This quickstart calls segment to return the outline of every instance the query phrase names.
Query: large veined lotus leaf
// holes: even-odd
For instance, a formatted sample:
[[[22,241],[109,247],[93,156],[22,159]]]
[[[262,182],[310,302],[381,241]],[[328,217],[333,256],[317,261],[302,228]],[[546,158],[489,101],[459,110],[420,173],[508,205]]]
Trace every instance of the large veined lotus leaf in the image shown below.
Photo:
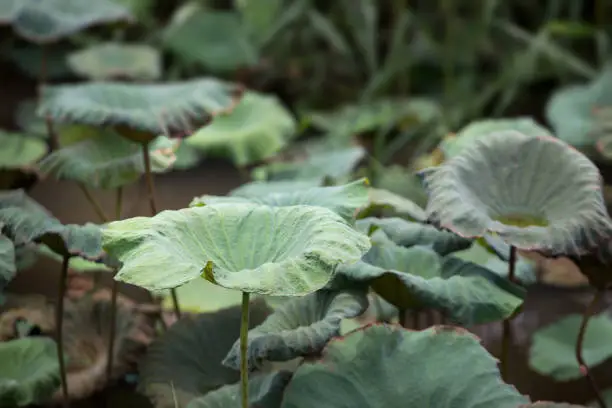
[[[426,211],[431,222],[465,237],[481,237],[488,233],[496,234],[508,244],[524,250],[537,250],[555,255],[560,254],[572,255],[591,251],[599,242],[612,235],[612,223],[609,219],[603,199],[601,176],[596,166],[582,154],[559,139],[547,137],[536,137],[513,131],[506,131],[491,134],[437,168],[428,170],[424,177],[424,183],[430,194],[430,198]]]
[[[382,212],[381,216],[388,213],[409,218],[415,221],[424,222],[426,219],[426,213],[421,207],[412,201],[406,198],[383,189],[371,188],[368,191],[369,200],[369,205],[359,212],[358,218],[365,218],[377,213]]]
[[[322,290],[290,301],[275,311],[260,325],[249,331],[247,357],[249,370],[261,367],[264,361],[288,361],[298,357],[316,355],[322,350],[331,338],[340,335],[341,321],[359,316],[368,308],[367,292],[358,290],[348,291],[332,291]],[[223,362],[226,366],[239,370],[241,361],[240,352],[240,341],[237,340]]]
[[[4,233],[8,236],[18,245],[33,243],[43,243],[57,253],[63,256],[79,256],[91,260],[102,259],[105,254],[102,248],[100,226],[93,224],[78,225],[72,224],[63,224],[55,218],[43,207],[25,194],[24,190],[14,190],[0,193],[0,223],[4,223]]]
[[[316,179],[302,180],[270,181],[270,182],[257,181],[246,183],[228,193],[229,196],[249,198],[259,198],[267,196],[271,194],[287,194],[296,191],[313,188],[321,186],[322,180],[314,178]]]
[[[443,153],[445,159],[449,159],[457,155],[467,147],[471,146],[478,140],[488,137],[489,134],[500,131],[513,130],[532,136],[548,136],[553,137],[552,133],[547,129],[539,124],[533,119],[529,117],[520,117],[509,119],[489,119],[473,122],[463,128],[458,132],[443,139],[439,146]]]
[[[501,380],[495,359],[482,347],[478,338],[462,329],[445,326],[437,326],[421,331],[410,331],[394,325],[370,325],[330,342],[319,361],[303,363],[297,370],[285,391],[281,408],[307,408],[320,406],[374,408],[432,407],[441,408],[481,408],[485,407],[514,408],[530,401]]]
[[[594,81],[588,84],[570,85],[556,91],[550,99],[546,107],[546,118],[553,128],[556,136],[575,147],[588,151],[594,144],[596,139],[592,133],[596,126],[596,109],[607,107],[612,104],[612,66],[607,66]]]
[[[355,217],[356,211],[367,203],[368,197],[368,181],[364,178],[348,184],[338,186],[324,187],[317,187],[285,193],[272,193],[268,195],[259,197],[247,198],[232,196],[221,197],[217,196],[203,196],[195,198],[191,203],[190,206],[212,205],[221,203],[254,203],[272,206],[285,207],[299,205],[307,205],[324,207],[329,209],[341,216],[341,217],[350,223]]]
[[[582,316],[578,314],[571,314],[539,330],[534,334],[529,354],[529,365],[535,371],[541,374],[553,377],[556,381],[569,381],[583,377],[574,352],[582,320]],[[583,343],[582,354],[586,364],[591,368],[612,357],[612,351],[609,346],[609,339],[612,334],[612,318],[604,313],[592,317],[589,321]]]
[[[401,310],[416,309],[431,309],[438,310],[451,320],[463,325],[482,324],[501,320],[514,314],[521,307],[525,294],[525,290],[481,266],[450,256],[444,258],[432,250],[424,247],[405,248],[392,244],[381,242],[374,244],[369,252],[363,257],[363,261],[352,265],[340,267],[330,287],[343,287],[355,282],[367,283],[383,298]]]
[[[94,44],[89,47],[70,54],[67,58],[68,63],[74,72],[84,77],[96,80],[119,78],[147,80],[155,80],[161,76],[162,66],[161,56],[156,49],[146,45],[111,43]]]
[[[347,105],[334,112],[314,112],[306,115],[306,120],[318,128],[337,134],[353,135],[371,131],[388,126],[400,124],[412,125],[425,123],[439,116],[441,112],[439,105],[429,99],[412,98],[410,99],[386,99],[378,100],[361,105]]]
[[[269,374],[260,374],[249,378],[249,406],[260,408],[280,408],[284,390],[292,377],[292,372],[283,370]],[[235,384],[224,386],[205,395],[192,400],[187,406],[187,408],[240,408],[241,384]]]
[[[141,380],[139,386],[140,391],[150,398],[156,408],[176,408],[174,397],[180,407],[184,407],[193,399],[227,384],[233,384],[239,380],[239,373],[221,364],[240,330],[241,310],[238,306],[196,316],[186,316],[173,325],[165,334],[154,341],[140,367]],[[264,302],[251,302],[249,325],[254,327],[263,322],[269,311]]]
[[[123,136],[138,142],[149,142],[159,135],[188,130],[190,120],[203,122],[212,115],[233,107],[236,90],[236,86],[211,78],[201,78],[180,82],[173,82],[161,84],[138,84],[115,82],[95,82],[72,85],[58,85],[45,87],[42,103],[38,110],[39,115],[47,115],[54,121],[61,123],[71,123],[95,126],[115,126]]]
[[[142,146],[124,138],[111,130],[99,131],[97,136],[70,145],[53,152],[42,160],[39,164],[39,169],[42,173],[51,175],[55,178],[61,180],[72,180],[94,188],[113,189],[130,184],[138,180],[145,172],[142,150]],[[160,136],[151,142],[147,147],[150,153],[151,171],[157,173],[169,171],[176,158],[174,152],[178,147],[179,139],[171,139],[164,136]]]
[[[66,302],[64,318],[64,344],[67,361],[67,377],[69,397],[74,400],[81,400],[104,388],[107,383],[106,370],[112,314],[111,291],[105,288],[73,302]],[[115,340],[113,355],[112,380],[120,378],[128,372],[135,370],[135,363],[143,358],[148,346],[155,336],[154,329],[149,317],[138,311],[130,301],[120,295],[117,300]],[[58,387],[53,396],[53,402],[59,402],[63,400],[62,390]]]
[[[238,14],[230,11],[219,11],[199,9],[195,9],[185,18],[174,20],[165,30],[163,37],[163,43],[166,48],[188,64],[200,64],[207,69],[214,72],[232,72],[242,67],[255,65],[258,61],[257,50],[250,42],[243,27]]]
[[[258,180],[305,180],[318,179],[322,181],[326,178],[330,178],[335,180],[347,177],[365,156],[366,152],[364,148],[360,146],[353,146],[348,148],[334,149],[323,152],[309,154],[305,159],[291,162],[278,162],[259,167],[253,171],[253,177]]]
[[[0,405],[7,408],[28,406],[32,404],[45,402],[52,394],[60,384],[59,367],[56,343],[50,338],[34,338],[30,337],[0,343]]]
[[[10,189],[28,186],[37,179],[35,167],[35,163],[47,153],[47,147],[44,141],[39,138],[25,135],[0,131],[0,145],[2,148],[0,151],[0,189]]]
[[[291,114],[280,102],[276,97],[250,92],[246,92],[231,113],[215,117],[210,124],[206,125],[184,140],[186,143],[204,152],[211,153],[227,154],[237,166],[243,166],[269,158],[278,153],[295,133],[296,129],[296,122]]]
[[[16,32],[23,37],[33,42],[40,43],[54,42],[91,26],[100,24],[130,20],[131,16],[126,8],[112,1],[102,0],[92,3],[86,0],[22,0],[21,6],[13,16],[12,23]]]
[[[113,269],[103,263],[104,259],[96,260],[89,260],[79,257],[72,257],[69,262],[69,269],[80,272],[99,272],[97,271],[113,272]],[[63,257],[49,248],[48,246],[42,244],[36,246],[36,252],[41,255],[61,263],[63,259]]]
[[[7,237],[0,233],[0,296],[9,282],[13,279],[17,271],[15,263],[15,249],[12,241]],[[2,228],[0,223],[0,232]]]
[[[301,296],[319,289],[328,283],[338,264],[356,262],[370,248],[369,238],[353,229],[336,214],[326,208],[309,206],[275,207],[251,204],[217,204],[171,211],[164,211],[152,218],[138,217],[110,223],[103,231],[104,248],[123,264],[115,279],[153,290],[171,289],[202,276],[212,282],[224,287],[250,293],[281,296]]]
[[[419,245],[422,246],[431,246],[433,250],[442,255],[446,255],[456,251],[464,250],[468,248],[472,245],[473,241],[469,239],[463,238],[451,232],[439,230],[431,225],[408,221],[400,218],[393,217],[391,218],[365,218],[357,221],[356,226],[358,230],[370,233],[377,229],[381,229],[392,241],[401,246],[408,247]]]

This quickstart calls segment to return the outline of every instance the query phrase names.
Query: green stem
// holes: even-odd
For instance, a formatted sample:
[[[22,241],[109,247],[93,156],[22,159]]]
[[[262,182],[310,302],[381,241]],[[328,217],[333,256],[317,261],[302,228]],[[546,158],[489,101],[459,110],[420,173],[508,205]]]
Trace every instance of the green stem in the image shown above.
[[[102,207],[91,193],[86,186],[79,182],[78,185],[81,190],[101,221],[105,223],[109,222],[110,218],[106,214]]]
[[[607,408],[607,405],[602,396],[596,381],[583,358],[582,353],[583,344],[589,319],[590,319],[595,312],[597,306],[604,296],[606,290],[597,290],[592,300],[585,310],[579,332],[575,350],[575,355],[580,367],[580,370],[587,379],[596,397],[596,399],[600,408]]]
[[[64,255],[62,263],[62,267],[58,290],[58,295],[55,320],[57,336],[57,345],[58,359],[60,371],[61,384],[63,400],[62,403],[65,408],[70,407],[70,402],[68,390],[67,375],[65,364],[64,355],[63,328],[64,305],[64,301],[70,256],[68,255]]]
[[[243,291],[242,296],[242,306],[241,310],[242,314],[240,332],[240,343],[241,361],[240,366],[241,388],[241,392],[242,408],[249,408],[248,383],[248,374],[247,355],[248,341],[249,319],[249,293]]]
[[[511,317],[502,321],[502,343],[501,348],[500,369],[502,377],[507,383],[508,380],[508,365],[510,358],[510,348],[511,340],[513,336],[512,334]],[[516,259],[517,251],[515,246],[510,246],[510,256],[509,263],[508,278],[512,283],[516,283],[515,274]]]
[[[152,216],[155,216],[157,213],[157,206],[155,196],[155,189],[151,167],[150,155],[148,143],[143,143],[142,148],[144,165],[145,169],[145,176],[148,192],[148,196],[150,208]],[[181,312],[177,294],[175,289],[171,289],[171,293],[172,297],[175,314],[177,319],[181,319]],[[163,313],[162,315],[162,321],[163,319]]]
[[[116,333],[117,298],[118,297],[119,283],[114,278],[116,270],[112,280],[111,299],[111,309],[109,339],[109,345],[106,371],[107,381],[111,382],[113,363],[114,353]],[[115,218],[117,220],[121,219],[123,192],[122,187],[117,187],[116,197]]]
[[[47,49],[45,45],[41,45],[41,58],[39,75],[38,80],[38,88],[37,92],[38,104],[40,106],[42,99],[43,90],[46,85],[48,75],[47,62]],[[48,146],[50,151],[53,151],[59,149],[59,142],[56,134],[54,131],[52,120],[49,116],[45,115],[45,124],[48,136]]]

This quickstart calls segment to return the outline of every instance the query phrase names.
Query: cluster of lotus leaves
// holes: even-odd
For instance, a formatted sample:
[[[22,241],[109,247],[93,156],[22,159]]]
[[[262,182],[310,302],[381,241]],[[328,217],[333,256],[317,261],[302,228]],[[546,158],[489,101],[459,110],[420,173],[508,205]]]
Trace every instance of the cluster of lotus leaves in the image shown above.
[[[598,169],[587,157],[559,139],[547,136],[534,136],[511,130],[491,133],[440,166],[423,171],[424,184],[430,196],[426,210],[429,221],[442,228],[448,229],[465,238],[481,237],[487,234],[495,234],[507,243],[519,249],[540,251],[549,254],[577,255],[587,253],[598,247],[612,233],[612,225],[605,207],[602,191],[602,180]]]

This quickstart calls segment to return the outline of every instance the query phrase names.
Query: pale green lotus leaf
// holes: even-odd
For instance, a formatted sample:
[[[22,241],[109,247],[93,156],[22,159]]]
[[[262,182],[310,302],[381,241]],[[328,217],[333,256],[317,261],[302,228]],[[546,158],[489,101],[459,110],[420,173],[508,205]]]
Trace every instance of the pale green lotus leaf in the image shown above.
[[[21,0],[22,4],[13,15],[12,21],[13,27],[19,35],[30,41],[43,44],[57,41],[92,26],[120,21],[130,21],[131,17],[128,10],[115,2],[107,0],[97,0],[93,3],[87,0]]]
[[[471,146],[477,141],[488,137],[488,135],[495,132],[511,130],[517,131],[530,136],[546,136],[553,137],[552,133],[547,129],[539,124],[533,119],[529,117],[519,117],[510,119],[488,119],[473,122],[463,128],[456,134],[445,138],[439,145],[444,155],[445,159],[449,159],[457,155],[467,147]]]
[[[113,1],[122,5],[127,8],[130,12],[136,19],[139,23],[148,22],[152,15],[153,14],[155,5],[156,5],[155,0],[113,0]]]
[[[520,405],[518,408],[588,408],[584,406],[566,403],[553,402],[545,401],[538,401],[534,403]],[[600,405],[594,405],[598,407]]]
[[[366,205],[368,198],[368,180],[364,178],[348,184],[338,186],[324,187],[314,187],[309,189],[295,190],[293,192],[277,193],[272,193],[264,196],[248,198],[233,196],[212,196],[206,195],[194,198],[189,206],[198,206],[228,203],[252,203],[280,207],[284,207],[300,205],[320,206],[331,210],[339,215],[344,219],[349,222],[353,221],[357,210]]]
[[[270,374],[259,374],[250,377],[248,385],[249,391],[249,406],[260,408],[280,408],[284,390],[292,377],[291,371],[278,371]],[[239,408],[241,399],[241,383],[224,386],[192,401],[187,406],[187,408]]]
[[[120,132],[123,136],[138,142],[149,142],[159,135],[188,130],[193,121],[204,122],[213,114],[231,108],[234,103],[236,89],[234,85],[210,78],[201,78],[184,81],[159,84],[143,84],[112,82],[95,82],[80,84],[48,86],[44,88],[42,103],[38,110],[39,115],[47,115],[55,122],[66,124],[70,123],[93,126],[112,126],[128,130]]]
[[[395,215],[409,218],[415,221],[424,222],[426,219],[426,213],[421,207],[411,200],[384,189],[369,188],[369,205],[358,213],[360,218],[364,218],[379,212],[383,215]]]
[[[0,233],[0,297],[6,286],[14,277],[17,271],[15,260],[15,250],[13,242],[6,236]],[[0,232],[2,229],[2,224],[0,224]]]
[[[188,170],[198,166],[204,159],[205,155],[194,147],[189,145],[185,143],[181,139],[181,142],[175,152],[176,160],[172,167],[175,170]]]
[[[530,401],[517,392],[513,386],[503,383],[497,367],[497,362],[480,343],[478,338],[463,329],[446,326],[437,326],[421,331],[411,331],[393,325],[371,325],[348,334],[329,343],[320,360],[304,363],[297,370],[285,391],[281,408],[340,407],[388,408],[423,407],[450,408],[481,408],[486,407],[515,408]]]
[[[280,102],[276,97],[250,92],[246,92],[231,113],[215,117],[210,124],[206,125],[184,140],[186,143],[206,153],[228,155],[236,165],[243,166],[272,157],[280,151],[294,135],[296,130],[296,122],[291,114]]]
[[[14,407],[23,407],[46,402],[53,395],[60,383],[59,366],[56,343],[52,339],[28,337],[0,343],[0,406],[9,408]]]
[[[215,285],[204,279],[195,279],[175,289],[181,311],[193,313],[205,313],[217,311],[217,310],[241,304],[242,296],[240,292]],[[162,306],[167,310],[173,310],[174,302],[170,291],[166,291],[163,296]]]
[[[290,193],[298,190],[314,188],[321,186],[321,180],[317,179],[310,179],[308,180],[297,180],[275,181],[265,182],[261,181],[257,181],[246,183],[239,187],[229,192],[229,196],[249,198],[260,198],[271,194]]]
[[[441,112],[439,105],[431,100],[423,98],[412,98],[408,99],[383,99],[370,102],[360,105],[346,105],[334,112],[316,112],[308,113],[305,120],[318,128],[334,133],[354,135],[398,124],[410,125],[426,123],[440,116]]]
[[[84,225],[67,224],[65,225],[55,218],[43,207],[25,194],[24,190],[14,190],[0,193],[0,223],[4,225],[3,232],[17,245],[33,243],[43,243],[62,256],[78,256],[91,260],[100,260],[105,256],[102,246],[100,227],[94,224],[88,223]]]
[[[245,292],[281,296],[301,296],[321,288],[329,282],[338,264],[356,262],[370,247],[369,239],[349,226],[340,216],[325,208],[309,206],[275,207],[251,204],[217,204],[171,211],[164,211],[152,218],[138,217],[109,223],[103,231],[104,249],[124,264],[115,279],[153,290],[160,290],[174,288],[202,276],[220,286]]]
[[[470,247],[474,241],[463,238],[453,233],[446,231],[442,231],[430,225],[406,220],[395,217],[389,218],[365,218],[357,221],[356,226],[359,231],[370,233],[377,229],[381,229],[392,241],[398,245],[405,247],[420,246],[431,246],[433,250],[442,255],[446,255],[456,251],[464,250]]]
[[[17,133],[11,133],[0,131],[0,164],[0,188],[5,189],[12,189],[20,187],[27,188],[37,180],[38,176],[35,165],[37,161],[43,157],[47,151],[47,147],[44,141],[39,138]]]
[[[39,163],[39,169],[43,174],[47,174],[59,180],[69,180],[78,182],[93,188],[114,189],[134,183],[145,173],[145,169],[143,157],[143,147],[124,138],[111,130],[98,130],[95,136],[62,148],[53,152]],[[151,172],[162,173],[170,170],[176,158],[174,152],[178,147],[180,139],[171,139],[164,136],[160,136],[151,142],[147,148],[150,153]]]
[[[0,3],[0,24],[10,24],[18,12],[22,5],[22,0],[5,0]]]
[[[428,201],[427,193],[422,184],[418,176],[412,173],[409,169],[397,165],[393,165],[388,167],[382,168],[376,171],[379,175],[376,179],[375,187],[389,191],[402,197],[409,199],[419,206],[424,208]]]
[[[529,354],[529,366],[538,373],[551,377],[558,381],[568,381],[578,379],[583,377],[574,352],[582,320],[582,316],[578,314],[571,314],[539,330],[534,334]],[[612,354],[608,340],[612,334],[612,318],[603,313],[592,317],[589,321],[584,339],[582,354],[586,364],[591,369],[610,358]]]
[[[144,44],[122,44],[113,42],[96,44],[70,54],[67,58],[68,63],[74,72],[84,77],[95,80],[99,80],[119,78],[124,79],[155,80],[161,77],[162,66],[161,55],[156,49]]]
[[[510,316],[521,307],[525,294],[525,290],[481,266],[450,256],[442,257],[431,249],[418,246],[406,248],[380,241],[375,243],[360,263],[340,267],[330,288],[350,287],[352,282],[368,283],[377,293],[400,310],[419,309],[430,309],[439,310],[448,318],[462,325],[482,324],[501,320]]]
[[[269,0],[264,3],[259,3],[246,0],[239,0],[235,2],[235,9],[240,13],[241,23],[246,33],[258,44],[264,43],[269,37],[271,32],[275,32],[280,22],[285,22],[281,18],[288,8],[292,6],[284,7],[284,0]]]
[[[198,64],[213,72],[233,72],[240,68],[255,65],[258,61],[257,49],[251,44],[241,23],[239,14],[231,11],[208,10],[201,8],[195,8],[185,17],[174,19],[166,28],[163,34],[163,46],[187,64]]]
[[[101,261],[93,261],[78,257],[73,257],[69,262],[69,269],[80,272],[96,272],[98,271],[113,272],[113,269],[108,266]],[[61,263],[63,259],[63,257],[50,249],[47,245],[41,244],[36,247],[36,252],[41,255]]]
[[[184,317],[172,326],[167,333],[157,338],[149,348],[148,352],[140,367],[140,377],[139,390],[151,400],[156,408],[175,408],[175,397],[180,407],[185,407],[192,400],[225,385],[239,381],[239,372],[224,366],[220,363],[231,347],[240,330],[241,314],[240,306],[220,310],[216,312]],[[251,302],[249,324],[252,328],[264,321],[269,310],[263,302]]]
[[[261,367],[265,361],[282,362],[305,356],[315,355],[321,351],[332,337],[340,336],[341,324],[342,320],[356,317],[364,313],[368,306],[367,291],[358,290],[344,291],[333,291],[321,290],[297,299],[291,300],[275,311],[260,325],[249,331],[248,338],[247,363],[250,370]],[[240,349],[240,341],[238,339],[224,360],[223,364],[239,371],[241,362]]]
[[[346,147],[348,148],[333,149],[322,152],[310,152],[305,159],[288,162],[275,162],[268,165],[261,166],[254,170],[253,177],[258,180],[264,180],[277,181],[289,179],[294,180],[302,180],[319,179],[321,182],[327,178],[334,180],[341,180],[349,176],[350,174],[366,155],[365,149],[360,146]]]
[[[607,65],[591,83],[578,85],[574,84],[559,89],[551,97],[546,107],[546,118],[552,126],[557,137],[573,146],[587,151],[593,146],[597,139],[593,133],[596,128],[596,113],[598,109],[609,107],[612,103],[612,65]]]
[[[542,136],[535,137],[514,131],[504,131],[491,134],[435,169],[429,169],[424,176],[424,183],[431,197],[426,210],[430,222],[465,237],[481,237],[488,233],[496,234],[508,244],[520,249],[537,250],[551,254],[577,255],[591,251],[602,241],[612,235],[612,224],[607,213],[602,194],[602,180],[598,169],[588,158],[559,139]]]

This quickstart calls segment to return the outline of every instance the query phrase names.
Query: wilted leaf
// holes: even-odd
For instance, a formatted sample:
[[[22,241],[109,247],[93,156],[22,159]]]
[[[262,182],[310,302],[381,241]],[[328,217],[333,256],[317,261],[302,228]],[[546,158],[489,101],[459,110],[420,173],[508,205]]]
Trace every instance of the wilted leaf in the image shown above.
[[[0,405],[7,408],[28,406],[32,404],[45,402],[52,394],[60,383],[59,366],[55,342],[48,338],[24,338],[0,343],[0,401]]]
[[[25,135],[0,131],[0,158],[0,189],[9,189],[21,187],[23,184],[28,185],[37,178],[35,166],[36,162],[45,155],[47,151],[47,147],[44,141],[38,138]]]
[[[287,192],[283,193],[273,193],[263,196],[248,198],[233,196],[209,196],[207,195],[195,198],[189,206],[198,206],[228,203],[252,203],[278,207],[285,207],[299,205],[304,205],[324,207],[336,213],[349,222],[354,219],[356,211],[367,203],[368,185],[367,179],[361,179],[354,182],[340,186],[324,187],[314,187],[309,189],[295,190],[291,193]]]
[[[430,169],[424,177],[424,183],[431,196],[426,211],[431,222],[465,237],[481,237],[487,234],[496,234],[508,244],[524,250],[536,250],[553,255],[579,255],[593,250],[599,242],[612,236],[612,225],[603,200],[601,176],[597,167],[581,153],[558,139],[542,136],[535,137],[514,131],[505,131],[491,134],[435,169]]]
[[[210,124],[206,125],[184,140],[184,142],[205,152],[218,153],[228,155],[237,166],[244,166],[273,156],[283,148],[296,131],[296,123],[290,112],[284,108],[276,97],[250,92],[246,92],[230,114],[215,117]]]
[[[579,332],[582,316],[577,314],[573,314],[565,317],[537,331],[534,335],[529,356],[529,366],[540,374],[551,376],[558,381],[568,381],[583,377],[574,352]],[[608,339],[612,337],[612,319],[604,313],[591,318],[587,327],[582,350],[583,357],[587,365],[592,368],[612,357],[612,350]]]
[[[400,310],[419,309],[433,309],[441,311],[445,316],[462,325],[482,324],[504,319],[516,312],[522,304],[525,294],[523,289],[481,266],[450,256],[443,258],[431,249],[420,247],[404,248],[391,243],[382,242],[374,244],[361,262],[347,266],[340,266],[331,287],[342,287],[353,282],[367,283],[381,296]]]
[[[113,189],[130,184],[138,180],[145,172],[142,150],[141,146],[122,137],[111,130],[97,132],[96,136],[59,149],[48,156],[39,163],[39,169],[43,173],[52,175],[55,179],[76,181],[93,188]],[[174,151],[178,148],[179,140],[160,136],[148,145],[150,154],[151,172],[160,173],[169,171],[175,159]]]
[[[612,66],[606,66],[597,78],[590,83],[581,85],[570,85],[557,90],[550,99],[546,107],[546,115],[547,119],[554,129],[556,136],[575,147],[588,151],[594,145],[597,140],[591,132],[595,129],[596,121],[596,110],[609,107],[612,103]]]
[[[84,77],[96,80],[110,79],[117,78],[147,80],[157,80],[161,75],[162,65],[161,56],[156,49],[146,45],[111,43],[100,43],[75,52],[68,56],[68,63],[74,72]]]
[[[257,50],[250,42],[242,26],[239,14],[231,11],[218,11],[197,8],[184,18],[174,20],[165,30],[163,37],[164,46],[188,64],[200,64],[210,71],[217,72],[233,72],[242,67],[253,65],[257,63]]]
[[[46,209],[26,195],[23,189],[0,193],[0,223],[4,223],[4,233],[8,236],[18,245],[30,243],[43,243],[57,253],[63,256],[78,256],[92,260],[100,260],[104,255],[101,244],[101,235],[99,226],[92,224],[78,225],[70,224],[64,225],[50,214]]]
[[[123,263],[115,279],[154,290],[174,288],[201,276],[221,286],[246,292],[273,295],[301,296],[321,288],[329,281],[338,264],[357,261],[370,245],[366,236],[354,230],[337,215],[328,209],[309,206],[275,207],[251,204],[218,204],[163,212],[152,218],[138,217],[110,223],[103,231],[104,248]]]
[[[151,399],[156,408],[175,408],[174,395],[180,407],[184,407],[193,399],[227,384],[233,384],[239,380],[239,372],[221,365],[221,361],[230,349],[240,330],[241,312],[240,307],[232,307],[213,313],[204,314],[194,317],[186,316],[173,325],[167,333],[157,339],[150,347],[146,357],[140,367],[141,381],[139,385],[141,391]],[[263,302],[251,302],[249,325],[253,328],[264,320],[269,311]]]
[[[112,1],[106,0],[100,0],[92,3],[87,0],[21,0],[21,7],[13,14],[12,25],[19,35],[33,42],[40,43],[54,42],[62,38],[94,25],[132,19],[126,8]]]
[[[549,130],[539,124],[529,116],[509,119],[489,119],[473,122],[462,129],[456,134],[448,136],[440,143],[440,148],[442,149],[445,159],[449,159],[460,153],[464,148],[472,146],[478,140],[485,139],[492,133],[501,131],[514,130],[530,136],[553,136]]]
[[[250,377],[248,385],[249,391],[249,406],[260,408],[280,408],[284,390],[293,375],[290,371],[279,371],[271,374],[262,374]],[[241,390],[241,384],[237,383],[232,385],[226,385],[203,396],[192,400],[187,406],[187,408],[239,408],[240,404]]]
[[[367,218],[357,221],[356,226],[358,230],[365,232],[372,231],[379,228],[394,242],[398,245],[405,247],[420,246],[431,246],[432,249],[441,255],[446,255],[456,251],[464,250],[468,248],[472,245],[473,241],[469,239],[463,238],[451,232],[439,230],[431,225],[408,221],[400,218],[391,217],[393,218]]]
[[[340,336],[340,325],[342,320],[356,317],[362,314],[368,307],[367,292],[355,290],[351,291],[332,291],[322,290],[290,301],[275,311],[260,325],[249,331],[247,357],[249,370],[261,367],[263,361],[278,361],[282,362],[305,356],[315,355],[321,351],[332,337]],[[240,343],[238,339],[223,362],[225,366],[240,370]]]
[[[312,152],[303,160],[299,160],[292,162],[278,162],[258,167],[254,172],[254,178],[261,180],[267,179],[272,181],[289,179],[294,180],[307,180],[318,179],[322,182],[326,178],[330,178],[334,180],[342,179],[348,176],[365,156],[366,152],[364,148],[360,146],[355,146],[342,149],[333,149],[323,152]]]
[[[49,86],[45,88],[39,114],[48,115],[53,120],[60,123],[73,123],[94,126],[115,126],[123,136],[138,142],[149,142],[159,135],[188,129],[190,120],[203,122],[213,114],[229,109],[233,106],[236,87],[216,79],[205,78],[179,82],[160,84],[138,84],[114,82],[94,82],[82,84]]]
[[[437,326],[421,331],[409,331],[397,326],[381,325],[371,325],[348,334],[329,343],[321,360],[302,364],[297,370],[285,391],[281,408],[306,408],[322,406],[380,408],[426,407],[447,408],[478,408],[483,407],[514,408],[529,401],[512,387],[502,382],[495,360],[481,345],[476,337],[464,330],[445,326]],[[357,352],[360,358],[355,358]]]

